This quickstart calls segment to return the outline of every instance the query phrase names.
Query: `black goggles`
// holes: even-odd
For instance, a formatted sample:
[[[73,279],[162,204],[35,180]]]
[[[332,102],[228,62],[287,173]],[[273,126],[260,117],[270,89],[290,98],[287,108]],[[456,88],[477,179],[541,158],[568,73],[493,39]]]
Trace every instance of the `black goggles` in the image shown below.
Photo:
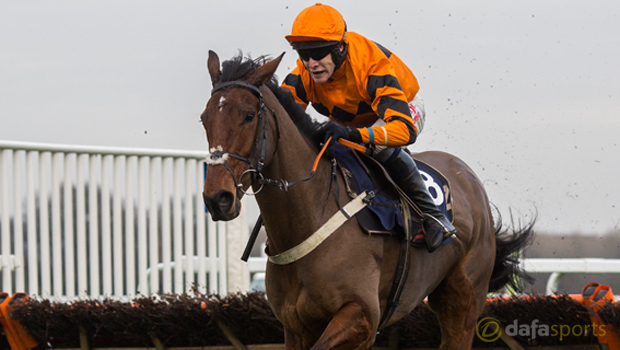
[[[309,49],[301,49],[297,50],[299,56],[303,61],[307,61],[311,58],[314,60],[318,61],[326,57],[334,49],[336,45],[329,46]]]

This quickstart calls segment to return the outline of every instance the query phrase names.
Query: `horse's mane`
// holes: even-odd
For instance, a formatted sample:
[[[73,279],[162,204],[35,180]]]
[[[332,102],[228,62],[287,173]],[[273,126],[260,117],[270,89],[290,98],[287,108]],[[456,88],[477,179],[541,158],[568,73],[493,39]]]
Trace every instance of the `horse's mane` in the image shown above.
[[[266,84],[274,94],[289,116],[303,136],[307,138],[315,147],[319,148],[319,144],[324,140],[320,139],[322,134],[321,130],[327,123],[319,123],[310,117],[305,111],[301,105],[297,103],[288,89],[280,87],[276,84]]]
[[[288,89],[280,87],[276,76],[274,75],[265,85],[272,91],[291,119],[299,130],[311,143],[317,147],[322,140],[320,139],[321,129],[327,123],[318,123],[307,114],[301,105],[296,102]],[[241,50],[238,55],[222,63],[220,82],[226,82],[238,80],[242,80],[250,76],[256,69],[270,60],[270,57],[263,55],[253,60],[249,55],[244,57]]]
[[[239,80],[243,80],[248,77],[259,67],[268,61],[267,56],[261,56],[253,60],[249,55],[244,57],[242,52],[240,51],[237,55],[230,59],[223,62],[221,71],[220,82],[227,82]]]

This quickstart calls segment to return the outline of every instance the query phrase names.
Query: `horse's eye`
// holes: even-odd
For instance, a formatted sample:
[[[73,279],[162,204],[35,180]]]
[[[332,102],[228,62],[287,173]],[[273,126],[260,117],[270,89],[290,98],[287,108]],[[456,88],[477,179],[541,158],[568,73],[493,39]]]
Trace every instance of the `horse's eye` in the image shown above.
[[[255,117],[255,113],[251,112],[245,115],[244,121],[247,122],[251,122]]]

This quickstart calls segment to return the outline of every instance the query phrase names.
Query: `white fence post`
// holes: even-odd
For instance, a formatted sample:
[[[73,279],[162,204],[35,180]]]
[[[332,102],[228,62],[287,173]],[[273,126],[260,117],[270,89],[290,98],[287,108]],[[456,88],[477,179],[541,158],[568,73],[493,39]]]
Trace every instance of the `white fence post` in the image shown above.
[[[86,197],[86,170],[89,158],[88,154],[80,154],[78,157],[76,187],[76,230],[77,252],[77,287],[78,285],[77,295],[82,296],[88,295],[88,287],[89,285],[87,276],[88,272],[87,237],[87,222],[86,218],[87,214]]]
[[[15,290],[25,290],[24,256],[24,245],[23,222],[23,197],[21,180],[22,176],[22,165],[25,158],[25,151],[17,151],[13,153],[14,160],[13,165],[13,186],[14,196],[13,200],[15,204],[14,209],[14,267],[16,276],[15,281]]]
[[[240,259],[244,251],[245,246],[248,239],[248,227],[246,211],[242,210],[238,218],[234,220],[227,222],[227,234],[226,238],[227,244],[228,289],[230,292],[247,291],[249,288],[249,280],[250,276],[247,264]],[[247,195],[242,200],[242,208],[247,207]]]
[[[65,157],[65,164],[63,190],[63,203],[64,215],[63,219],[64,223],[63,227],[64,231],[64,242],[65,258],[64,262],[65,266],[65,295],[70,298],[75,296],[75,273],[74,226],[73,188],[73,167],[77,161],[75,153],[68,153]]]
[[[52,250],[52,263],[53,269],[52,273],[53,291],[52,295],[64,295],[64,282],[63,284],[64,275],[63,271],[64,267],[62,250],[63,246],[62,242],[61,211],[60,186],[62,181],[61,166],[64,162],[64,154],[59,152],[52,153],[51,164],[52,169],[51,196],[51,216],[52,220],[51,231],[52,240],[51,244]]]
[[[2,282],[6,289],[13,290],[13,283],[10,272],[13,268],[12,263],[12,259],[13,253],[11,247],[12,246],[10,218],[10,209],[9,205],[10,201],[9,174],[10,165],[9,164],[10,159],[9,158],[13,152],[12,150],[2,150],[0,153],[0,191],[2,191],[2,197],[0,200],[0,228],[1,238],[0,242],[2,246],[0,253],[0,266],[2,273]]]
[[[196,252],[198,260],[197,275],[197,288],[200,293],[207,293],[207,268],[206,257],[207,259],[206,251],[206,237],[207,235],[205,223],[205,207],[201,193],[202,193],[203,184],[204,180],[203,175],[203,166],[202,162],[197,162],[194,170],[195,178],[195,187],[201,191],[195,193],[196,227],[197,234],[196,241]]]
[[[39,154],[39,213],[40,211],[39,220],[39,251],[40,261],[39,265],[41,281],[41,288],[40,295],[47,297],[52,294],[51,275],[51,266],[52,268],[50,253],[50,240],[49,215],[47,181],[47,176],[49,173],[49,167],[47,164],[46,160],[50,155],[50,151],[43,152]]]

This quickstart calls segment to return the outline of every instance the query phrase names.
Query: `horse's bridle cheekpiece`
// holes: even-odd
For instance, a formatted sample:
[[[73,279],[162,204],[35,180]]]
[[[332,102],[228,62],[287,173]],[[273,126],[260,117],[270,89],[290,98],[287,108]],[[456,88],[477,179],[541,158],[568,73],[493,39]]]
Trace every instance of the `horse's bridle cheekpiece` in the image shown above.
[[[211,95],[220,90],[227,87],[241,87],[249,90],[259,99],[260,109],[258,112],[258,122],[262,132],[257,132],[253,147],[248,158],[234,153],[226,152],[219,146],[216,148],[211,148],[206,160],[207,166],[221,164],[225,166],[231,174],[237,190],[245,194],[252,195],[258,194],[262,189],[265,184],[280,187],[287,187],[289,184],[282,180],[278,181],[274,180],[265,179],[261,172],[265,164],[265,154],[268,126],[268,120],[265,116],[267,113],[267,108],[261,92],[259,88],[251,84],[241,81],[228,81],[230,82],[215,83]],[[248,164],[249,168],[241,174],[239,179],[236,178],[234,173],[226,161],[230,157],[244,162]],[[253,194],[245,191],[241,182],[243,176],[248,173],[251,174],[252,184],[257,183],[261,186]],[[280,137],[280,133],[275,112],[272,111],[276,125],[278,141]],[[277,150],[278,142],[274,150],[274,155]]]
[[[265,159],[265,148],[267,133],[268,122],[264,115],[266,112],[266,107],[261,93],[258,87],[251,84],[240,81],[230,81],[228,82],[218,83],[214,84],[211,95],[218,91],[230,86],[237,87],[241,87],[250,90],[259,99],[260,105],[260,110],[258,111],[259,125],[262,124],[262,138],[260,132],[257,132],[253,147],[248,157],[224,151],[219,145],[217,148],[211,148],[206,160],[207,167],[210,165],[223,164],[231,174],[237,190],[247,194],[243,189],[241,181],[242,177],[247,173],[251,173],[252,179],[252,185],[256,180],[256,176],[263,178],[261,172]],[[234,158],[249,164],[249,169],[243,172],[238,181],[234,173],[226,161],[230,157]],[[254,194],[256,194],[262,190],[263,187],[262,183],[260,187]],[[256,156],[254,154],[258,152],[261,152]]]
[[[232,175],[237,191],[250,195],[255,195],[259,193],[265,185],[277,187],[284,191],[288,191],[291,186],[311,179],[315,173],[315,168],[308,177],[291,182],[282,179],[276,180],[265,178],[261,172],[265,163],[265,154],[268,125],[268,119],[263,116],[267,113],[267,107],[265,103],[261,92],[259,88],[251,84],[240,81],[230,81],[215,84],[213,89],[211,95],[220,90],[228,86],[239,87],[249,89],[252,93],[256,95],[260,103],[260,109],[258,115],[260,126],[262,123],[262,134],[257,132],[253,147],[248,157],[224,151],[220,146],[211,149],[205,161],[207,165],[224,165]],[[229,157],[235,158],[248,164],[250,168],[242,173],[238,181],[229,165],[225,162]],[[240,181],[246,173],[250,173],[252,178],[251,184],[257,183],[261,186],[252,194],[243,190],[243,185]],[[273,152],[275,154],[278,148],[280,136],[278,121],[274,111],[270,110],[276,124],[277,142]],[[258,153],[257,158],[254,166],[255,153]]]

